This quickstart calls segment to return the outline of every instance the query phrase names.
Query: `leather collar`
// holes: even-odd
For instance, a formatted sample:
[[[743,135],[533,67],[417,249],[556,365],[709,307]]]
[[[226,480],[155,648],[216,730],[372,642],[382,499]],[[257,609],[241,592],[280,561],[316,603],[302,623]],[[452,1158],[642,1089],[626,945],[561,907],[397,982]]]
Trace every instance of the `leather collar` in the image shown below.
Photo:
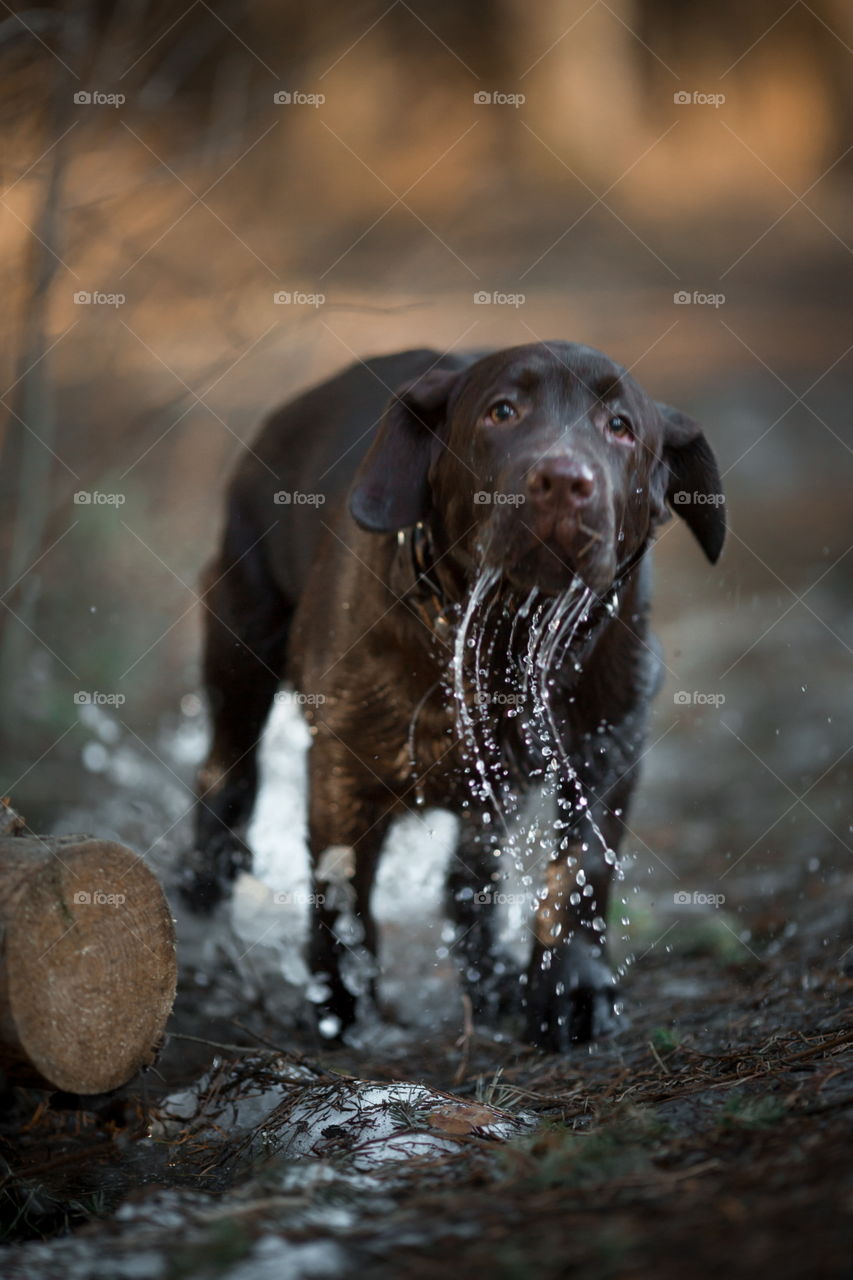
[[[402,548],[407,546],[413,583],[410,591],[405,595],[429,630],[443,639],[451,633],[450,606],[434,572],[434,557],[431,537],[427,528],[422,521],[409,528],[399,530],[397,534],[398,545]]]
[[[434,570],[435,559],[430,531],[422,521],[397,533],[398,547],[408,549],[409,568],[413,581],[405,596],[427,627],[441,639],[447,638],[452,632],[451,614],[455,611],[452,603],[448,601]],[[614,617],[619,608],[619,591],[629,575],[650,548],[651,540],[647,539],[619,570],[609,591],[598,601],[602,621],[604,616]]]

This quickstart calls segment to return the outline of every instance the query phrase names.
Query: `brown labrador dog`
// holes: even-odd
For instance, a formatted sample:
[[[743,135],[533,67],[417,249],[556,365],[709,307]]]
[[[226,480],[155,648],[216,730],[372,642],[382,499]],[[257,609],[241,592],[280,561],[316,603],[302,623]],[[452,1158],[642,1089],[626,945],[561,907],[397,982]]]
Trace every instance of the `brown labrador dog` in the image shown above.
[[[554,341],[461,356],[418,350],[366,360],[293,401],[270,418],[232,477],[222,549],[207,574],[204,676],[213,722],[212,749],[200,773],[195,846],[183,869],[183,893],[197,909],[209,909],[252,858],[243,839],[256,792],[256,749],[276,687],[285,678],[303,695],[312,736],[309,758],[309,840],[317,897],[308,958],[320,985],[321,1030],[334,1035],[353,1021],[358,995],[371,990],[377,941],[369,897],[383,841],[394,817],[421,804],[453,811],[460,834],[448,877],[447,910],[457,929],[456,953],[477,1014],[489,1017],[512,991],[522,994],[528,1041],[558,1052],[610,1029],[616,984],[605,953],[608,896],[661,664],[648,627],[648,548],[671,503],[715,562],[726,533],[717,464],[697,423],[653,399],[612,359],[585,346]],[[531,789],[551,795],[552,818],[537,825],[538,891],[532,903],[533,950],[527,974],[519,976],[495,945],[500,852],[514,857],[525,840],[516,830],[521,803]]]

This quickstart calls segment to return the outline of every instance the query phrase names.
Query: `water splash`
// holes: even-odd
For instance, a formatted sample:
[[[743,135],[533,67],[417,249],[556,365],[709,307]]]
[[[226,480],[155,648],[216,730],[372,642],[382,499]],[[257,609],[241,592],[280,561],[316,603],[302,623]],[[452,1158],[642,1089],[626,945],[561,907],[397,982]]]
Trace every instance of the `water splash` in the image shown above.
[[[478,611],[491,590],[495,587],[500,577],[499,569],[482,570],[475,582],[456,632],[452,662],[452,687],[456,708],[457,726],[480,783],[472,777],[472,785],[476,797],[490,804],[503,823],[508,836],[502,803],[494,787],[489,762],[481,751],[476,732],[474,719],[469,708],[466,687],[466,649],[475,645],[474,692],[480,709],[483,689],[476,649],[477,639],[482,637],[485,628],[479,627],[479,637],[472,635],[472,627]]]
[[[520,817],[525,785],[519,785],[519,772],[538,783],[546,797],[556,797],[558,808],[557,829],[575,833],[582,817],[612,866],[617,860],[591,813],[589,801],[565,743],[565,724],[559,725],[552,695],[560,689],[559,673],[569,661],[577,672],[596,594],[577,578],[569,589],[556,596],[545,596],[534,587],[521,602],[502,591],[498,569],[483,569],[476,578],[457,628],[450,674],[458,731],[464,747],[473,801],[484,808],[484,821],[495,819],[504,837],[502,851],[510,854],[519,872],[525,871],[525,856],[538,847],[552,859],[569,850],[571,834],[565,834],[556,848],[535,822],[528,827],[523,848],[513,826]],[[499,742],[495,727],[503,717],[519,717],[518,731],[524,757],[521,761],[509,759],[506,741]],[[517,705],[494,709],[497,686],[516,691]]]

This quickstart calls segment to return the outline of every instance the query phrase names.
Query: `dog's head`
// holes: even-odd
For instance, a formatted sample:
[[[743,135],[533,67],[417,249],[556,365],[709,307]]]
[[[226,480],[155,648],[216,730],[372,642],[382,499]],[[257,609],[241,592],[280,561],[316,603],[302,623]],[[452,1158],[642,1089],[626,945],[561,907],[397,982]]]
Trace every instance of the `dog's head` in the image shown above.
[[[350,495],[350,511],[362,529],[386,533],[429,520],[449,554],[468,568],[498,567],[513,587],[556,593],[569,588],[576,576],[599,595],[605,593],[672,509],[686,521],[711,562],[716,561],[726,535],[721,483],[715,458],[698,424],[677,411],[652,400],[622,367],[598,351],[577,344],[556,342],[520,346],[487,355],[460,371],[432,370],[399,391],[387,409],[376,438],[360,468]]]

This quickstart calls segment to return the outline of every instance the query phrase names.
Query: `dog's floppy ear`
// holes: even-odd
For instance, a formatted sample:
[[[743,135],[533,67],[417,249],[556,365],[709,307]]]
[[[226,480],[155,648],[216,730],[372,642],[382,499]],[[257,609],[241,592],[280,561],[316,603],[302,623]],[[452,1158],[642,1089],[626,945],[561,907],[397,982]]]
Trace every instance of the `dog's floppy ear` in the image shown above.
[[[349,510],[359,526],[370,532],[389,532],[413,525],[426,518],[431,506],[429,472],[432,460],[440,447],[448,396],[452,386],[458,376],[458,372],[435,369],[404,385],[389,403],[376,436],[358,470],[349,496]]]
[[[715,457],[698,423],[674,408],[658,402],[657,406],[663,418],[665,428],[663,458],[668,474],[666,478],[666,502],[687,524],[710,561],[716,563],[725,539],[726,526],[721,478]]]

